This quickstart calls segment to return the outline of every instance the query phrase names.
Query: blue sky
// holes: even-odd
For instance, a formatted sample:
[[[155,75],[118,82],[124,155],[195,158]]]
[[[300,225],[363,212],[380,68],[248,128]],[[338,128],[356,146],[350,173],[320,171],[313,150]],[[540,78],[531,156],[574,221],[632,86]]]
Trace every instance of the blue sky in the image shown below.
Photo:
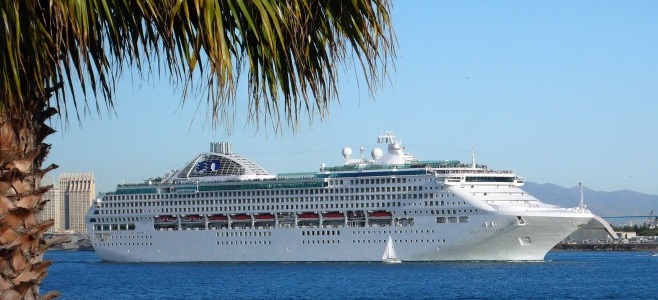
[[[529,181],[571,187],[581,182],[588,187],[600,191],[633,190],[658,195],[655,172],[658,168],[657,152],[658,104],[658,1],[394,1],[393,19],[399,45],[395,69],[390,81],[370,97],[363,83],[356,85],[354,66],[348,66],[340,85],[340,103],[331,104],[330,116],[324,122],[315,116],[310,126],[307,118],[301,119],[298,133],[275,134],[263,124],[258,128],[246,124],[246,98],[240,97],[230,135],[223,126],[213,131],[206,121],[205,105],[192,98],[180,106],[181,93],[164,78],[138,82],[127,73],[117,87],[117,115],[86,116],[80,124],[73,120],[65,130],[59,120],[52,124],[60,131],[47,139],[54,145],[46,163],[57,163],[61,167],[50,174],[54,177],[61,172],[94,172],[98,191],[112,191],[118,183],[140,181],[180,167],[200,152],[207,151],[210,141],[231,141],[235,152],[251,158],[272,173],[314,171],[323,163],[333,165],[342,164],[341,148],[365,146],[367,154],[375,145],[376,137],[385,130],[394,130],[409,151],[421,159],[455,159],[470,161],[470,148],[475,148],[477,160],[493,169],[512,169]]]

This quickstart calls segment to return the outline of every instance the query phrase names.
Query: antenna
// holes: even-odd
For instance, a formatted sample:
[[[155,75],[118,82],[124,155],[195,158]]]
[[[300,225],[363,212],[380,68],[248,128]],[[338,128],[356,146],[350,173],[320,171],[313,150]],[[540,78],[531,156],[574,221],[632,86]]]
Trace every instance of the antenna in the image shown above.
[[[582,182],[579,182],[580,190],[580,200],[579,207],[580,211],[584,211],[584,210],[586,206],[584,204],[584,198],[583,187]]]
[[[472,167],[473,168],[475,169],[476,167],[475,155],[475,151],[473,147],[471,150]]]

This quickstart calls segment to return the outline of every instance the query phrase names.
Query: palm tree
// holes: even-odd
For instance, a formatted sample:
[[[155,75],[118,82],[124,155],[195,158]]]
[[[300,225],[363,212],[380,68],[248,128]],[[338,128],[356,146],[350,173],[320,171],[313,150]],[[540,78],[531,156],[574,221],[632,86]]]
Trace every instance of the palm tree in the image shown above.
[[[42,233],[54,224],[54,220],[38,221],[37,216],[45,204],[41,196],[53,186],[40,186],[41,178],[57,165],[41,166],[51,146],[43,140],[55,131],[45,123],[60,112],[66,122],[70,111],[79,119],[81,114],[113,110],[114,84],[125,69],[136,73],[143,79],[148,76],[163,75],[182,88],[182,102],[190,95],[200,95],[208,105],[213,124],[229,120],[241,73],[246,73],[250,121],[272,125],[277,130],[296,127],[300,115],[324,117],[330,101],[337,101],[338,65],[357,62],[371,91],[387,76],[387,67],[395,56],[395,38],[391,25],[389,0],[358,0],[346,1],[324,0],[146,0],[85,1],[43,0],[8,0],[0,2],[0,299],[48,299],[58,297],[57,291],[40,297],[38,288],[51,262],[42,260],[44,252],[57,241],[44,242]]]

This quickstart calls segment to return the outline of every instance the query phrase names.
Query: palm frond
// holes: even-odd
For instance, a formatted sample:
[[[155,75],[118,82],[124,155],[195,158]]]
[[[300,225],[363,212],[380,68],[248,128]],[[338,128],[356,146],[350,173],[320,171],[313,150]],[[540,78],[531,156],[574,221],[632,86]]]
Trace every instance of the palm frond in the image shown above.
[[[66,113],[69,105],[77,115],[91,113],[90,106],[97,113],[113,109],[115,84],[125,70],[137,70],[141,76],[155,72],[169,76],[172,82],[183,87],[183,100],[200,95],[206,99],[214,125],[227,116],[228,109],[236,100],[238,83],[242,72],[247,73],[248,115],[257,124],[268,117],[277,129],[283,122],[294,127],[302,114],[325,116],[330,102],[337,100],[338,66],[351,63],[352,56],[356,57],[368,88],[372,91],[387,73],[387,66],[395,56],[395,39],[389,14],[390,4],[388,0],[358,0],[346,1],[324,0],[163,0],[72,1],[58,0],[16,0],[0,2],[0,110],[15,114],[26,108],[30,92],[41,91],[60,82],[66,82],[71,99],[61,89],[56,92],[57,106]],[[95,105],[87,101],[93,97]]]

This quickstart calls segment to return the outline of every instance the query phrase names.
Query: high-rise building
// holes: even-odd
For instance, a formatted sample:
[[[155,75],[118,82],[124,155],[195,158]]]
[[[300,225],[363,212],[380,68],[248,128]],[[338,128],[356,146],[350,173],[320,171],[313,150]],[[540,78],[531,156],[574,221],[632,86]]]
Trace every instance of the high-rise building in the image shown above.
[[[93,173],[61,173],[59,178],[60,216],[61,221],[59,227],[66,230],[72,230],[77,233],[82,233],[86,234],[87,232],[84,220],[84,216],[91,204],[95,195],[95,181]]]
[[[57,185],[54,185],[54,187],[44,194],[43,199],[49,201],[44,207],[39,216],[39,219],[42,220],[52,219],[56,222],[52,227],[48,229],[47,233],[52,233],[65,229],[62,227],[63,221],[63,217],[62,219],[60,209],[61,203],[59,190]],[[49,184],[43,184],[44,186]]]

